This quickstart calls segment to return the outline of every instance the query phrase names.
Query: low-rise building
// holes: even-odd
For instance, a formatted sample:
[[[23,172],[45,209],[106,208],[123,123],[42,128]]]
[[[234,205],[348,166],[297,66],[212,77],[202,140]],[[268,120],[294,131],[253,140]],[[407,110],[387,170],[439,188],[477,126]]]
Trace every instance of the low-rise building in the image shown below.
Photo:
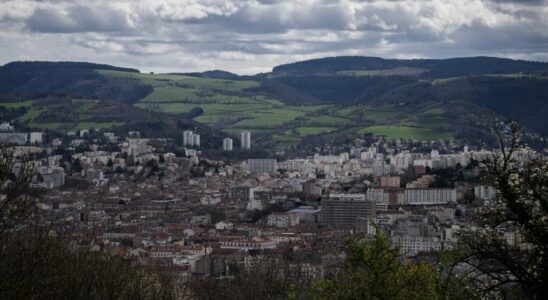
[[[456,189],[438,188],[435,189],[406,189],[404,193],[405,204],[410,205],[432,205],[439,204],[456,203]]]
[[[278,227],[283,228],[291,227],[296,225],[299,224],[299,219],[298,215],[289,213],[275,212],[274,212],[267,217],[267,224],[270,226]]]

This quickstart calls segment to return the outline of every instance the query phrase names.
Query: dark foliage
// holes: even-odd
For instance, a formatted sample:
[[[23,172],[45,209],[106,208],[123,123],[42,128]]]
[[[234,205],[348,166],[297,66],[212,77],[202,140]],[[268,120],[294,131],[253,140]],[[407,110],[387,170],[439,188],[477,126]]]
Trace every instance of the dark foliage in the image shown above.
[[[189,111],[185,113],[180,114],[180,116],[186,119],[193,119],[197,117],[202,115],[204,112],[204,110],[200,107],[194,107]]]
[[[465,255],[462,260],[469,270],[470,277],[476,288],[483,294],[483,298],[505,299],[546,299],[548,295],[548,231],[548,162],[542,157],[530,157],[525,161],[516,156],[520,149],[518,131],[515,124],[510,124],[509,128],[498,128],[497,133],[500,140],[500,152],[495,155],[489,163],[490,169],[490,179],[498,191],[498,197],[474,212],[476,229],[465,230],[460,235]],[[506,232],[514,235],[513,242],[505,237]]]
[[[486,76],[478,76],[459,79],[449,80],[440,84],[421,83],[405,86],[388,93],[375,102],[376,104],[399,103],[405,103],[409,106],[418,106],[428,103],[445,103],[449,105],[454,102],[486,108],[517,121],[524,126],[535,130],[544,134],[548,134],[548,124],[545,117],[548,113],[548,80],[534,78],[502,78]]]
[[[124,258],[110,255],[99,249],[93,250],[84,242],[71,240],[65,236],[53,237],[53,223],[47,229],[33,218],[36,204],[39,194],[29,187],[33,175],[26,160],[15,159],[11,149],[3,146],[0,149],[0,192],[3,196],[0,200],[0,299],[174,299],[179,296],[171,278],[164,275],[138,266]]]
[[[25,234],[16,236],[10,235],[6,237],[0,251],[0,299],[176,299],[176,293],[169,278],[156,273],[139,268],[123,258],[110,255],[100,251],[95,252],[84,246],[72,245],[62,238],[54,238],[41,234]]]
[[[221,70],[211,70],[209,71],[200,72],[186,73],[171,73],[173,74],[177,74],[190,76],[199,77],[204,77],[221,79],[232,80],[236,80],[240,79],[240,76],[236,74],[227,71]]]
[[[141,99],[153,91],[151,86],[143,85],[137,79],[117,78],[110,76],[104,76],[94,71],[100,69],[133,72],[137,72],[139,70],[88,63],[64,62],[13,62],[0,67],[0,93],[25,93],[30,94],[49,93],[66,94],[74,96],[99,98],[108,99],[114,99],[126,102],[133,103]]]
[[[345,76],[311,76],[286,76],[278,78],[277,80],[294,89],[311,96],[321,102],[344,104],[363,102],[377,98],[390,91],[396,88],[417,81],[411,77],[397,76],[365,76],[361,77]]]
[[[266,78],[261,78],[261,86],[259,87],[248,89],[248,91],[253,92],[265,93],[273,95],[287,103],[296,104],[304,104],[315,103],[319,102],[316,98],[296,88],[289,85],[285,84],[280,81]]]
[[[332,74],[338,71],[347,70],[384,70],[402,67],[427,69],[428,71],[422,74],[422,77],[433,78],[476,75],[490,73],[538,72],[548,70],[548,63],[526,61],[489,57],[476,57],[444,59],[412,59],[408,60],[390,59],[385,59],[373,57],[345,56],[343,57],[331,57],[319,59],[315,59],[283,65],[278,66],[273,69],[273,73],[281,75],[294,74],[312,74],[316,73],[325,74]]]

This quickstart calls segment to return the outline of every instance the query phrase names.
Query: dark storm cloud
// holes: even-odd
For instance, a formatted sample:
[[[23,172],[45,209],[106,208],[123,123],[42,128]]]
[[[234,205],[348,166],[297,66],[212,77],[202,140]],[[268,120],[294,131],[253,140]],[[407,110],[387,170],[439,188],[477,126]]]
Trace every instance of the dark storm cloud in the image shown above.
[[[533,28],[526,26],[503,26],[494,28],[480,22],[475,22],[471,24],[463,26],[451,34],[451,38],[455,43],[461,47],[481,50],[494,51],[514,51],[518,50],[537,51],[546,51],[548,48],[548,34],[546,31]]]

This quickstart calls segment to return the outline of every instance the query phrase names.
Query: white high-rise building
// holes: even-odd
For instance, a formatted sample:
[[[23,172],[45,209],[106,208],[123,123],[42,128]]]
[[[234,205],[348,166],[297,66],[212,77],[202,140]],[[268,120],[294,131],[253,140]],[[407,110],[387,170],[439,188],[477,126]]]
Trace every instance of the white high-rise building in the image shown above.
[[[130,138],[129,140],[128,138],[128,149],[127,151],[129,155],[138,156],[147,152],[148,150],[148,141],[149,140],[145,139]]]
[[[241,145],[241,149],[251,149],[251,133],[248,131],[243,131],[241,134],[241,141],[240,139]]]
[[[233,149],[233,140],[230,138],[227,138],[223,139],[223,150],[226,151],[232,151]]]
[[[183,145],[186,146],[195,146],[199,147],[200,145],[200,135],[198,134],[193,133],[193,131],[187,130],[186,129],[183,133]]]
[[[30,138],[29,140],[31,144],[40,143],[38,144],[42,143],[43,139],[43,133],[41,132],[31,132],[30,134]]]
[[[200,135],[198,134],[193,134],[193,145],[199,147],[200,147]]]
[[[183,133],[183,144],[186,145],[193,145],[194,138],[193,135],[194,135],[192,131],[188,130],[185,130]]]
[[[493,200],[496,196],[496,192],[497,193],[495,188],[491,186],[478,186],[474,187],[474,194],[476,198],[489,201],[489,200]]]

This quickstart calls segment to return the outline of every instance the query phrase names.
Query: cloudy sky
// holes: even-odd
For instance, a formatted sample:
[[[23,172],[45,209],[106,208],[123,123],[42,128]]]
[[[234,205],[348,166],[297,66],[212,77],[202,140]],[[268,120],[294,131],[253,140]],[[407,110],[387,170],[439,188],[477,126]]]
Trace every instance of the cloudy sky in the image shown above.
[[[392,58],[439,58],[484,55],[548,61],[548,0],[383,0],[175,0],[70,0],[0,0],[0,65],[15,60],[53,60],[90,61],[138,68],[144,71],[199,71],[211,69],[223,69],[242,74],[249,74],[268,71],[275,65],[311,58],[340,55],[362,55]]]

